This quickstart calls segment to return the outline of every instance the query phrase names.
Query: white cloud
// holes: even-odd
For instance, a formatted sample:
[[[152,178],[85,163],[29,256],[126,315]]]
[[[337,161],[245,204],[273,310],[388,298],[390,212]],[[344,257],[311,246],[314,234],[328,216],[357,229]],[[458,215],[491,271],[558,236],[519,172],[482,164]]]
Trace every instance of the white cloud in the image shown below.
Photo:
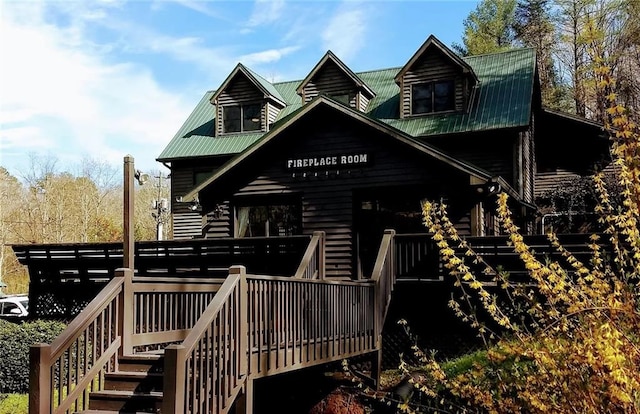
[[[276,22],[281,17],[285,7],[285,0],[256,0],[254,6],[252,14],[247,23],[247,26],[251,28]]]
[[[80,42],[83,33],[81,25],[57,26],[43,20],[44,11],[40,4],[33,3],[31,8],[3,6],[0,28],[0,58],[3,63],[0,69],[0,147],[3,163],[17,163],[16,157],[24,156],[35,148],[39,150],[50,150],[62,160],[72,160],[81,153],[118,164],[126,153],[140,154],[141,162],[148,167],[157,167],[154,159],[188,115],[192,103],[185,103],[182,98],[164,90],[155,81],[147,68],[126,62],[118,63],[109,62],[97,49],[86,42]]]
[[[279,49],[272,49],[254,53],[248,54],[240,57],[240,62],[250,67],[255,64],[262,64],[275,62],[281,59],[285,56],[298,50],[300,48],[296,46],[292,46]]]
[[[363,3],[347,1],[341,5],[331,19],[322,33],[322,37],[324,48],[331,50],[342,60],[347,60],[355,56],[360,49],[364,46],[367,41],[367,11]]]

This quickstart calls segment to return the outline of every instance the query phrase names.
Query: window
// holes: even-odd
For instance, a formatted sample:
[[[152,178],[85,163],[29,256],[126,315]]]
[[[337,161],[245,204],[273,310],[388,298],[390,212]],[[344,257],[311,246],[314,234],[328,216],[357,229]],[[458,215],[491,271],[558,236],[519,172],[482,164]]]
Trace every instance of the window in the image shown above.
[[[223,106],[223,133],[254,131],[261,129],[261,104],[244,104],[246,105],[234,106]]]
[[[297,205],[286,205],[267,205],[243,206],[237,208],[237,237],[252,237],[289,236],[301,233],[301,220],[300,207]]]
[[[350,105],[351,100],[355,97],[354,96],[353,94],[346,93],[348,94],[341,94],[329,95],[331,98],[346,105]]]
[[[445,80],[412,85],[412,114],[420,114],[437,112],[455,110],[455,84],[453,80]]]

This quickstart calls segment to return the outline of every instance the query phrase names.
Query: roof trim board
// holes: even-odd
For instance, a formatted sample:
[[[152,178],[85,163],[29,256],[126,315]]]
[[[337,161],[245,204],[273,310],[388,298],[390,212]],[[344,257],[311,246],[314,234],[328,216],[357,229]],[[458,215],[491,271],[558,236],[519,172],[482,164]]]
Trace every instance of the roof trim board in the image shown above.
[[[272,99],[283,107],[287,105],[286,101],[282,97],[275,87],[269,82],[256,73],[245,66],[242,63],[238,63],[234,69],[227,77],[222,84],[213,95],[210,100],[214,104],[218,97],[226,89],[234,78],[240,73],[244,74],[250,81],[252,83],[264,94],[265,98],[270,98]]]
[[[278,135],[311,111],[322,105],[332,108],[346,115],[394,138],[426,155],[448,164],[457,169],[486,182],[494,179],[489,173],[476,167],[456,159],[424,143],[419,142],[412,137],[386,124],[369,117],[364,114],[325,96],[319,96],[293,113],[285,120],[266,134],[258,141],[219,168],[214,174],[182,197],[182,201],[190,202],[196,199],[199,192],[223,176],[271,141]]]
[[[471,75],[476,83],[478,82],[478,78],[471,66],[434,36],[435,35],[430,35],[428,38],[396,75],[395,79],[396,83],[400,83],[401,79],[406,73],[426,51],[429,47],[436,47],[442,52],[454,63],[462,69],[463,73]]]
[[[308,75],[301,82],[296,90],[297,94],[301,95],[304,88],[325,65],[329,61],[331,61],[337,65],[339,69],[351,79],[357,87],[368,93],[370,98],[372,98],[376,96],[375,92],[346,65],[331,51],[329,50],[314,67]]]

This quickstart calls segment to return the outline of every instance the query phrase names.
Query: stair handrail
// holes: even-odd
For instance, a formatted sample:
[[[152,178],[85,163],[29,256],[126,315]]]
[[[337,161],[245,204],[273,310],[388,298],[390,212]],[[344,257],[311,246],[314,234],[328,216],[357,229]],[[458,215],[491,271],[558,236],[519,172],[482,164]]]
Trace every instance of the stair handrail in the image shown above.
[[[370,280],[374,281],[376,289],[375,318],[376,336],[380,339],[395,282],[396,275],[395,268],[395,230],[391,229],[387,229],[384,233]]]
[[[246,380],[248,369],[247,364],[248,342],[247,309],[246,305],[247,291],[246,268],[242,266],[231,266],[229,270],[229,275],[188,335],[181,344],[168,346],[165,351],[163,398],[162,412],[166,414],[213,412],[220,413],[230,407]],[[195,358],[197,352],[208,363],[196,365]],[[185,409],[187,404],[193,405],[190,410]],[[215,401],[212,407],[208,397]],[[202,386],[196,394],[195,387]],[[208,352],[217,355],[201,355]],[[226,320],[219,319],[224,314]],[[186,385],[190,383],[191,391]]]
[[[300,264],[296,272],[293,277],[299,279],[317,279],[324,280],[325,276],[325,231],[315,231],[304,254]]]
[[[122,344],[126,336],[125,327],[131,326],[126,321],[131,316],[126,304],[127,285],[131,283],[133,272],[129,269],[117,269],[115,276],[51,344],[38,343],[30,346],[29,403],[29,414],[58,413],[88,409],[88,391],[101,386],[100,380],[96,385],[96,380],[107,365],[114,363],[115,357],[118,353],[122,354]],[[58,377],[57,385],[54,376],[57,370]]]

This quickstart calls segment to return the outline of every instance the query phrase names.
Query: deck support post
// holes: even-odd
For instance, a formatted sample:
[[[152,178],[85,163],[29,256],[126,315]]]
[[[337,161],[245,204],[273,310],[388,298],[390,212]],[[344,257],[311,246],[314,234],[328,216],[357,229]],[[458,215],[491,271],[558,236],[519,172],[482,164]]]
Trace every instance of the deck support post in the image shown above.
[[[51,354],[51,346],[47,344],[39,343],[31,346],[29,356],[30,356],[29,387],[29,414],[36,414],[51,413],[52,386],[51,381],[51,376],[49,372],[50,368],[49,366]]]
[[[120,277],[124,278],[123,289],[120,295],[120,299],[118,303],[118,334],[121,338],[122,344],[118,352],[118,356],[127,355],[131,355],[133,352],[132,338],[133,334],[134,305],[133,284],[133,270],[126,268],[120,268],[115,270],[115,277]]]
[[[253,414],[253,396],[254,380],[247,378],[243,387],[242,393],[238,397],[235,408],[235,414]]]
[[[186,395],[185,385],[184,358],[184,346],[180,345],[169,345],[165,350],[164,373],[163,395],[162,414],[183,414]]]
[[[313,234],[319,236],[318,255],[319,259],[318,266],[318,277],[321,281],[325,279],[326,271],[326,233],[323,231],[318,231]]]

